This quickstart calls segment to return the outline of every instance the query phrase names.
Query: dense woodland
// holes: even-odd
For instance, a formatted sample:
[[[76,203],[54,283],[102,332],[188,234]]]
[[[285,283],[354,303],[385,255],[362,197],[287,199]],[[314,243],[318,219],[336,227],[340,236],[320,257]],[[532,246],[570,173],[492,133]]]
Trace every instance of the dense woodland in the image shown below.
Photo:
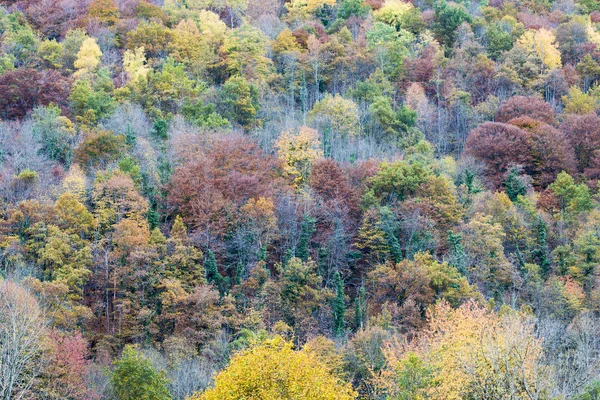
[[[89,400],[336,399],[465,399],[600,399],[600,1],[589,0],[0,0],[0,398]]]

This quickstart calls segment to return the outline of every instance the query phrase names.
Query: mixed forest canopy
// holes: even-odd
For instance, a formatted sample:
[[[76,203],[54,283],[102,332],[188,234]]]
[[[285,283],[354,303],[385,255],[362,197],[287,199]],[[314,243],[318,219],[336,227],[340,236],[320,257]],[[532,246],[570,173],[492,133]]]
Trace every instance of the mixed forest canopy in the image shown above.
[[[600,399],[600,1],[587,0],[0,0],[0,395],[2,399],[132,400],[293,399],[458,400],[491,399]]]

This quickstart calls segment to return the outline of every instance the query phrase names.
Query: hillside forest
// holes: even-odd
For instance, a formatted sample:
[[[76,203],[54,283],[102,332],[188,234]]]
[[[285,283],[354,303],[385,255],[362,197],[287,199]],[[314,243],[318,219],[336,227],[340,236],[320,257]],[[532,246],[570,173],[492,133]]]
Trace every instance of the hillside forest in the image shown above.
[[[0,0],[0,399],[54,399],[77,400],[316,400],[495,400],[600,400],[600,1],[587,0]]]

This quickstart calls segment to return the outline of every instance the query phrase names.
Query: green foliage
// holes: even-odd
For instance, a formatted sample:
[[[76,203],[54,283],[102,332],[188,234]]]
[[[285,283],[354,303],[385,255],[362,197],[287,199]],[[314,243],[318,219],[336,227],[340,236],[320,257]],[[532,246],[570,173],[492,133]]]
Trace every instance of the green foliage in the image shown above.
[[[127,345],[123,351],[121,358],[114,362],[114,367],[111,376],[111,382],[117,399],[122,400],[167,400],[172,398],[168,390],[168,381],[163,371],[157,372],[154,368],[150,360],[143,356],[136,346]]]
[[[549,187],[558,199],[561,212],[567,217],[573,216],[581,212],[589,210],[595,206],[588,187],[584,184],[576,184],[572,176],[563,171],[557,177],[554,183],[552,183]]]
[[[448,50],[452,48],[455,42],[458,28],[464,23],[472,23],[472,17],[465,8],[465,7],[459,4],[447,2],[446,0],[437,0],[434,5],[435,16],[434,31],[441,44],[445,45],[446,49]]]
[[[226,81],[221,90],[220,102],[219,106],[222,115],[230,121],[234,121],[240,125],[245,129],[249,129],[254,125],[258,123],[257,118],[257,114],[259,110],[258,95],[258,90],[256,86],[250,83],[243,78],[237,76],[231,78]],[[217,119],[217,116],[212,116],[213,121]]]
[[[518,171],[514,168],[512,168],[506,180],[503,184],[505,188],[505,191],[510,200],[514,202],[517,200],[518,196],[525,196],[527,192],[527,188],[520,178]]]
[[[344,284],[338,271],[336,271],[334,275],[334,285],[336,293],[333,303],[333,313],[334,317],[333,322],[333,330],[335,335],[339,336],[344,333],[345,325],[345,315],[346,309],[345,305]]]

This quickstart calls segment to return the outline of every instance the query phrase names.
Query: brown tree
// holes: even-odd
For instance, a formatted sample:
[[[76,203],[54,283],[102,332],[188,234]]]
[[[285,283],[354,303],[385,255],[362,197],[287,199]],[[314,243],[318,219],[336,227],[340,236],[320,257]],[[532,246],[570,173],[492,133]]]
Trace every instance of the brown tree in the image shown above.
[[[561,125],[561,129],[565,134],[574,149],[578,164],[579,172],[583,172],[592,166],[595,151],[600,150],[600,118],[594,113],[590,113],[583,115],[569,114],[565,116],[563,123]]]
[[[40,71],[33,69],[22,68],[9,71],[0,76],[0,118],[5,119],[17,119],[22,118],[30,111],[38,105],[46,105],[53,103],[61,107],[65,110],[68,104],[68,98],[70,86],[70,80],[66,79],[59,73],[55,71]]]
[[[515,118],[526,116],[550,124],[555,124],[556,122],[554,112],[550,104],[536,97],[514,96],[501,105],[496,115],[496,121],[505,123]]]

